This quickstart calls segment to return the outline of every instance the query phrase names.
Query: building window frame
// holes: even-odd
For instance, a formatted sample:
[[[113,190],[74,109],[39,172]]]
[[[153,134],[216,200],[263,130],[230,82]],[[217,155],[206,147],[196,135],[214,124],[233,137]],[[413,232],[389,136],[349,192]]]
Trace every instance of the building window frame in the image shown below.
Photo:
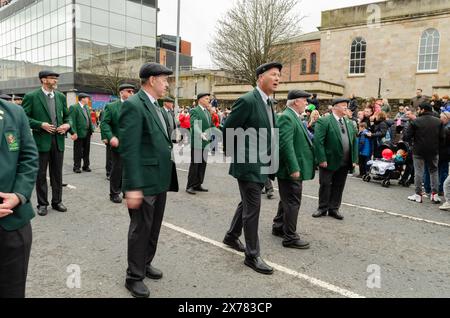
[[[441,39],[440,32],[435,28],[429,28],[423,31],[419,40],[418,54],[417,73],[431,73],[438,72],[439,68],[440,56],[440,49]],[[437,67],[432,67],[434,63]],[[437,45],[435,44],[437,40]],[[421,44],[425,43],[425,45]],[[429,67],[426,66],[429,65]]]
[[[301,75],[305,75],[307,72],[307,60],[304,58],[302,59],[301,60],[300,69],[301,67],[300,73]]]
[[[310,73],[312,74],[316,74],[317,72],[317,54],[314,52],[310,54]]]
[[[349,66],[349,76],[364,76],[366,72],[367,50],[367,41],[362,37],[355,37],[352,41],[350,53]]]

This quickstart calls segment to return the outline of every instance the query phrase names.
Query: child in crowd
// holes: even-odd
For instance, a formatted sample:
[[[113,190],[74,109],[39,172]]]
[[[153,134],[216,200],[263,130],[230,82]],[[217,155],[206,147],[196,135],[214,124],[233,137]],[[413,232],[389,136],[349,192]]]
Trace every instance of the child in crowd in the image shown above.
[[[367,174],[367,162],[370,161],[372,154],[372,144],[371,139],[366,136],[370,132],[367,128],[367,123],[363,122],[359,124],[358,142],[359,146],[359,166],[360,172],[359,177],[362,177]]]

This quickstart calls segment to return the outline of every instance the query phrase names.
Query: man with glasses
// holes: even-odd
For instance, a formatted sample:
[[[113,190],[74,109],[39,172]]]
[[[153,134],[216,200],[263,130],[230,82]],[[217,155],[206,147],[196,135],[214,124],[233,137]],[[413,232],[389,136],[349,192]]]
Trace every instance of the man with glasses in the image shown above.
[[[33,131],[33,135],[39,152],[39,171],[37,179],[36,188],[38,203],[38,214],[43,217],[48,213],[47,208],[49,205],[48,198],[47,169],[50,165],[50,179],[52,190],[52,208],[59,212],[67,212],[67,208],[62,203],[62,174],[65,145],[65,135],[71,128],[71,123],[65,95],[57,91],[56,92],[59,75],[52,71],[40,71],[39,77],[42,87],[25,95],[23,101],[23,107],[29,119],[30,126]]]
[[[135,89],[134,85],[130,84],[121,84],[119,88],[120,99],[105,106],[104,115],[101,125],[101,133],[108,142],[111,147],[111,156],[112,164],[110,178],[110,199],[112,202],[117,204],[122,203],[122,199],[120,196],[122,184],[122,161],[120,155],[120,142],[121,138],[119,136],[119,118],[121,109],[124,102],[130,97],[134,95]]]
[[[319,172],[320,185],[319,196],[319,204],[318,211],[312,215],[316,218],[328,215],[339,220],[343,220],[344,218],[339,211],[341,205],[343,193],[349,171],[354,169],[358,161],[358,153],[357,134],[353,126],[346,117],[349,100],[340,98],[333,101],[332,115],[320,118],[316,123],[314,141],[316,160],[320,167]]]

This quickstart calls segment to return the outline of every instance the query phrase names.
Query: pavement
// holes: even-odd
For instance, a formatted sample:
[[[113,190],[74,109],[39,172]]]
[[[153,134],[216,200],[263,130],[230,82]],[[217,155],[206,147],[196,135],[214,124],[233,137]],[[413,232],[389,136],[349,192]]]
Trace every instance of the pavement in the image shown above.
[[[273,276],[260,275],[243,265],[244,255],[227,248],[221,243],[240,200],[237,183],[228,173],[228,163],[208,164],[205,185],[211,192],[192,196],[185,192],[189,157],[186,151],[183,163],[177,165],[180,193],[169,193],[165,216],[154,265],[164,271],[164,278],[160,281],[145,280],[151,291],[151,298],[324,298],[363,297],[375,298],[398,297],[450,297],[450,212],[441,211],[427,200],[421,205],[406,200],[415,190],[397,186],[395,182],[387,189],[376,183],[367,183],[352,177],[348,179],[341,212],[346,218],[342,222],[328,217],[317,219],[310,217],[317,207],[318,179],[304,183],[303,197],[298,224],[300,236],[311,243],[310,250],[293,250],[282,247],[281,239],[271,234],[271,225],[277,210],[279,194],[275,192],[275,200],[263,198],[259,229],[262,257],[276,268]],[[99,134],[94,134],[91,147],[91,173],[72,174],[73,143],[67,138],[64,166],[64,182],[70,185],[64,189],[63,200],[70,212],[61,214],[50,209],[47,217],[36,216],[33,222],[33,242],[27,288],[27,297],[46,298],[126,298],[131,297],[124,286],[125,272],[127,265],[127,236],[129,221],[128,212],[124,204],[114,204],[109,201],[109,184],[105,175],[105,148],[101,143]]]

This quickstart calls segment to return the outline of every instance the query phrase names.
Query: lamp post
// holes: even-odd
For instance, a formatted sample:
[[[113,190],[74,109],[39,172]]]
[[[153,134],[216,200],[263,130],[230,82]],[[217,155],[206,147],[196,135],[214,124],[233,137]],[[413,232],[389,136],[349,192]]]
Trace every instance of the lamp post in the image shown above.
[[[180,4],[181,0],[177,0],[177,33],[176,54],[176,67],[175,78],[176,76],[175,85],[175,113],[178,114],[179,110],[179,106],[178,102],[179,98],[179,79],[180,59]]]

